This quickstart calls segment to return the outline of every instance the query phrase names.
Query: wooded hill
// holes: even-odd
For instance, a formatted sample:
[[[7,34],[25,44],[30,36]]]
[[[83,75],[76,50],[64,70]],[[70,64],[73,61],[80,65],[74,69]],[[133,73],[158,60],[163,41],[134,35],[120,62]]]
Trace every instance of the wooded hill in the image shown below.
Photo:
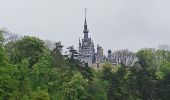
[[[0,100],[169,100],[170,96],[170,52],[164,50],[148,49],[148,48],[139,50],[137,53],[134,53],[138,60],[133,66],[128,66],[121,62],[116,66],[112,67],[112,65],[110,62],[106,62],[101,69],[96,70],[91,68],[86,65],[82,65],[78,60],[74,59],[76,55],[76,50],[72,47],[68,48],[69,54],[67,55],[62,55],[62,51],[63,45],[59,42],[55,43],[54,47],[51,51],[45,44],[44,41],[38,38],[34,37],[26,36],[16,41],[10,41],[3,45],[4,39],[2,33],[4,32],[0,30],[0,95]]]

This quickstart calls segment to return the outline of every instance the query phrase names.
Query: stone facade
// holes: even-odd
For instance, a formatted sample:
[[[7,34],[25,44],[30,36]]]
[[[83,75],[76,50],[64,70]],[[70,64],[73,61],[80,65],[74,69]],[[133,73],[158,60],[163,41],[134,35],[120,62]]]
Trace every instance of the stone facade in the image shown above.
[[[79,53],[78,59],[83,63],[87,63],[89,67],[90,66],[92,67],[94,66],[98,68],[101,62],[102,64],[105,60],[103,53],[103,51],[102,47],[98,45],[97,48],[97,53],[95,53],[94,44],[92,39],[91,38],[90,39],[88,35],[89,33],[89,29],[88,31],[86,17],[85,15],[84,28],[83,32],[84,34],[84,38],[81,40],[80,38],[79,41],[78,53]]]
[[[88,31],[86,18],[85,16],[84,28],[83,33],[84,33],[84,37],[81,42],[80,38],[79,41],[79,48],[78,53],[79,51],[79,57],[78,57],[81,62],[88,63],[89,66],[93,66],[92,65],[95,61],[95,53],[94,44],[91,38],[88,37],[89,29]]]

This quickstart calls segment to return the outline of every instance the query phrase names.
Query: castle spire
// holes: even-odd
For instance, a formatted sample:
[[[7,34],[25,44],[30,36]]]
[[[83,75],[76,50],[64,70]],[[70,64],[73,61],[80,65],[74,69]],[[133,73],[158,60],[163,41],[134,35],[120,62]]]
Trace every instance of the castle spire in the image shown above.
[[[84,38],[88,38],[88,33],[89,31],[87,27],[87,19],[86,21],[87,13],[87,9],[85,7],[85,15],[84,28],[83,32],[84,34]]]
[[[87,12],[87,9],[85,7],[85,20],[84,25],[87,25],[86,17],[87,15],[86,16]]]
[[[79,37],[79,46],[81,46],[81,41]]]

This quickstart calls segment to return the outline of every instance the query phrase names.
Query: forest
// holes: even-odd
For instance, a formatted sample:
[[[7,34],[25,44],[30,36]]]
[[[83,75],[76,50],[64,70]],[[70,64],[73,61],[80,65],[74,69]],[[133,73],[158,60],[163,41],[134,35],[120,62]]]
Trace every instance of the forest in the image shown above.
[[[129,59],[122,55],[117,64],[114,67],[111,62],[107,61],[104,63],[102,67],[98,69],[94,69],[85,64],[84,65],[76,59],[77,52],[72,46],[68,48],[68,54],[66,55],[62,54],[62,50],[63,46],[61,42],[56,42],[53,49],[49,49],[45,42],[37,37],[28,36],[24,36],[24,37],[15,41],[11,41],[4,43],[3,29],[0,32],[0,100],[169,100],[170,96],[170,51],[161,49],[148,48],[144,48],[132,54],[138,59],[131,65],[124,63],[124,58]]]

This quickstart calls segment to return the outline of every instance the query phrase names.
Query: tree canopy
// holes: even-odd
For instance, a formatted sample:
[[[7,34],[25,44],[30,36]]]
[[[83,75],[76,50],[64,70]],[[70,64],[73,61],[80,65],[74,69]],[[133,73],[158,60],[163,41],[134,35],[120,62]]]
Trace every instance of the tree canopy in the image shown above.
[[[85,65],[85,67],[77,58],[77,52],[72,45],[68,49],[68,55],[63,55],[62,52],[63,45],[59,42],[56,42],[52,49],[47,47],[44,42],[44,41],[36,37],[26,36],[16,41],[11,41],[6,44],[2,44],[4,35],[0,34],[0,100],[169,100],[170,96],[170,51],[151,49],[146,48],[142,49],[135,53],[127,51],[115,51],[114,53],[119,61],[115,66],[110,62],[105,62],[102,67],[98,69],[94,69]],[[128,64],[129,59],[131,59]]]

